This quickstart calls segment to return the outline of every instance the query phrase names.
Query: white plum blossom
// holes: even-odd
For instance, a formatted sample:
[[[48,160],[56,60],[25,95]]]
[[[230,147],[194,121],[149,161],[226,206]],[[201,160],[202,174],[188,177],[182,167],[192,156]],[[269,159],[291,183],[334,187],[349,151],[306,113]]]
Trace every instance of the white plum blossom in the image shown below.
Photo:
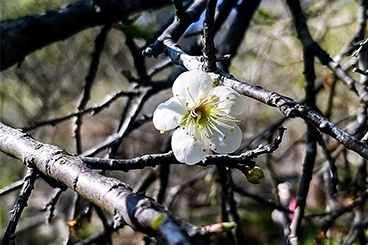
[[[205,72],[196,70],[182,73],[175,81],[172,88],[173,97],[158,106],[153,115],[153,123],[155,128],[163,132],[177,128],[172,137],[171,144],[173,152],[178,161],[191,165],[203,160],[212,151],[219,153],[232,153],[241,145],[242,135],[241,129],[235,124],[241,121],[236,117],[244,111],[245,107],[242,98],[237,92],[230,88],[222,86],[215,86],[209,75]]]

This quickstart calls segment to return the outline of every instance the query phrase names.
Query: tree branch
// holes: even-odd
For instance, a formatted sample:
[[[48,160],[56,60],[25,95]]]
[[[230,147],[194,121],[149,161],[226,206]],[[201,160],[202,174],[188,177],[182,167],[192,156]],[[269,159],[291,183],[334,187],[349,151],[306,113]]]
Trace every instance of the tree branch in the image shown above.
[[[88,157],[81,158],[90,168],[95,169],[114,170],[127,171],[137,169],[142,169],[146,167],[155,167],[159,165],[172,164],[185,164],[176,160],[175,155],[171,152],[160,154],[151,154],[131,159],[112,159]],[[240,155],[234,156],[226,154],[216,155],[209,155],[201,162],[196,164],[202,166],[217,165],[237,169],[241,171],[246,171],[248,167],[252,168],[256,165],[252,160],[261,155],[267,153],[272,153],[278,148],[282,140],[283,134],[286,129],[282,127],[278,127],[279,134],[272,143],[264,146],[260,144],[256,149],[248,150]]]
[[[24,209],[27,205],[28,200],[34,188],[34,185],[37,178],[37,170],[30,166],[28,166],[26,175],[24,178],[24,184],[16,203],[12,211],[10,212],[11,216],[3,238],[0,243],[2,245],[15,245],[15,231],[22,213]],[[23,160],[26,162],[26,165],[31,165],[32,163],[27,161],[33,161],[27,158]]]
[[[111,25],[105,25],[101,30],[95,41],[95,46],[94,50],[92,54],[92,59],[89,68],[88,72],[85,78],[85,82],[83,94],[78,106],[78,110],[80,111],[84,110],[90,98],[91,89],[96,76],[104,46],[109,32],[111,29]],[[79,115],[76,119],[75,125],[76,125],[74,132],[75,134],[76,145],[77,153],[81,153],[82,151],[81,128],[83,119],[83,115]]]
[[[368,159],[368,145],[343,130],[336,125],[325,118],[312,109],[304,106],[290,98],[279,94],[275,92],[268,91],[257,85],[236,79],[233,75],[227,73],[221,70],[218,70],[210,74],[215,82],[219,85],[222,85],[230,87],[239,93],[259,101],[265,104],[276,107],[287,117],[299,117],[315,127],[321,132],[326,134],[332,137],[349,149]],[[175,64],[183,66],[189,70],[202,70],[203,65],[203,61],[201,57],[193,56],[188,55],[173,43],[167,42],[165,43],[169,45],[165,48],[167,54]]]
[[[134,91],[127,92],[121,91],[112,96],[108,96],[110,97],[107,101],[100,105],[89,108],[82,111],[79,111],[62,117],[44,121],[40,122],[36,122],[29,126],[22,129],[26,131],[35,129],[35,128],[47,125],[51,125],[53,126],[66,120],[70,119],[74,117],[79,117],[85,114],[90,113],[93,115],[95,115],[102,111],[104,109],[108,107],[119,98],[122,97],[129,97],[136,96],[141,92],[137,90],[132,90]]]
[[[23,61],[27,55],[41,48],[58,41],[64,40],[85,29],[118,21],[125,21],[130,14],[142,11],[156,9],[166,5],[171,4],[169,0],[146,1],[142,0],[97,0],[91,1],[87,0],[69,4],[55,11],[50,11],[45,14],[40,15],[28,16],[15,20],[5,20],[0,22],[1,52],[0,70],[4,70],[15,64]]]
[[[220,67],[226,71],[227,71],[229,64],[230,66],[231,59],[235,56],[238,49],[244,37],[246,31],[249,26],[253,16],[257,9],[261,1],[262,0],[243,0],[240,4],[236,6],[237,13],[233,22],[231,25],[229,30],[226,35],[225,39],[222,44],[218,48],[220,54],[225,55],[230,55],[230,58],[220,63],[221,65]]]
[[[319,46],[313,39],[309,31],[304,14],[300,5],[300,0],[286,0],[287,3],[293,16],[294,22],[298,37],[302,43],[304,47],[308,47],[315,52],[316,57],[320,60],[322,64],[329,68],[338,78],[346,84],[349,89],[359,95],[361,101],[365,103],[368,101],[368,95],[364,93],[361,93],[359,84],[353,79],[341,68],[339,64],[334,61],[328,54],[328,53]]]
[[[316,141],[318,136],[318,132],[316,128],[311,124],[307,124],[306,147],[306,152],[304,160],[302,165],[303,169],[302,174],[300,181],[296,205],[293,218],[290,225],[290,231],[289,240],[292,245],[297,245],[299,237],[301,223],[304,217],[304,213],[306,205],[306,201],[309,190],[310,181],[312,180],[313,171],[315,162],[316,154],[317,156]],[[315,81],[315,77],[314,60],[315,56],[314,51],[309,49],[312,46],[304,46],[304,50],[303,54],[304,60],[305,87],[306,101],[306,106],[312,108],[316,108],[315,99],[314,87]]]
[[[205,19],[203,25],[203,35],[202,40],[203,46],[204,68],[205,71],[212,71],[216,70],[216,60],[215,55],[216,51],[214,41],[214,34],[215,36],[214,27],[214,19],[216,7],[217,0],[208,0],[206,6]]]
[[[206,0],[200,0],[193,3],[182,15],[180,19],[176,18],[172,24],[159,36],[155,42],[143,51],[143,54],[147,56],[152,56],[156,58],[165,50],[166,42],[171,43],[175,43],[182,35],[186,31],[190,24],[198,20],[206,5]]]
[[[136,194],[131,191],[130,187],[114,178],[103,176],[91,170],[85,165],[80,157],[71,155],[58,147],[41,143],[33,139],[29,135],[0,123],[0,150],[4,153],[23,161],[27,159],[31,167],[35,168],[44,174],[66,185],[89,201],[95,204],[114,216],[113,228],[117,228],[125,224],[148,235],[167,242],[170,244],[209,244],[209,240],[201,232],[200,228],[195,227],[175,217],[167,211],[164,207],[150,199],[142,195]]]

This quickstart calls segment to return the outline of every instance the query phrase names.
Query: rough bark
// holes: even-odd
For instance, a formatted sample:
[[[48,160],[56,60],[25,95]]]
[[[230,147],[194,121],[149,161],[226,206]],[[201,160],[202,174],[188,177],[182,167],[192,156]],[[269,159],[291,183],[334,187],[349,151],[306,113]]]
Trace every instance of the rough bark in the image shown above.
[[[179,240],[183,244],[208,244],[207,238],[196,236],[200,233],[199,229],[184,222],[176,218],[172,215],[162,206],[151,199],[141,195],[133,193],[130,187],[124,183],[114,178],[104,176],[89,169],[79,156],[69,154],[64,150],[58,147],[42,143],[37,141],[27,134],[0,123],[0,151],[25,162],[31,167],[35,168],[47,176],[67,186],[89,201],[95,204],[114,216],[114,227],[117,228],[127,224],[133,228],[146,234],[176,245]]]

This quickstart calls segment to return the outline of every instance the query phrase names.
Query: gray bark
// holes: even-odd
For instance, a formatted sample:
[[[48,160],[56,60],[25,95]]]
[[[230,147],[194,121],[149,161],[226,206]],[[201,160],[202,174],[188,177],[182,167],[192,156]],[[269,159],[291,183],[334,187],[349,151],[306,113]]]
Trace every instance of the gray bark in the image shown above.
[[[58,147],[42,143],[37,141],[27,134],[0,123],[0,151],[1,151],[26,163],[28,167],[35,168],[47,176],[55,180],[64,184],[89,201],[95,204],[114,216],[114,228],[118,228],[126,224],[130,226],[134,229],[163,240],[169,242],[169,244],[177,244],[169,239],[180,240],[184,244],[194,244],[204,242],[203,244],[207,244],[207,240],[202,237],[196,237],[196,242],[192,242],[188,234],[192,236],[200,235],[200,229],[190,225],[176,218],[171,214],[162,206],[151,199],[141,195],[133,193],[130,187],[124,183],[114,178],[104,176],[89,169],[79,156],[70,154]],[[171,234],[175,232],[175,237]]]

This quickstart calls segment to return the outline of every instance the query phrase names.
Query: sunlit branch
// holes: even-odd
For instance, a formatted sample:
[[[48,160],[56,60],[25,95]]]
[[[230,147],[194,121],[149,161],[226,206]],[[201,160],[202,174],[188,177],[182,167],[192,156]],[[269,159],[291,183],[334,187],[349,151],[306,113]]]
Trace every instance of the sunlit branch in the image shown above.
[[[29,167],[39,171],[49,178],[64,184],[87,200],[102,208],[113,216],[113,229],[118,228],[126,224],[139,231],[171,244],[180,241],[181,244],[209,244],[209,238],[204,236],[200,228],[196,227],[177,218],[166,210],[166,208],[143,195],[133,193],[128,185],[114,178],[103,176],[88,168],[79,156],[69,154],[61,148],[36,141],[28,135],[5,125],[0,123],[0,150],[4,153],[26,162]],[[36,179],[32,177],[31,180]]]
[[[340,128],[336,125],[328,120],[312,109],[306,107],[288,97],[279,94],[275,92],[268,91],[259,86],[251,84],[248,82],[240,81],[233,76],[218,69],[213,75],[213,79],[220,85],[231,87],[239,93],[259,101],[270,106],[277,107],[286,117],[297,117],[301,118],[315,127],[321,132],[326,134],[332,137],[349,149],[355,151],[363,157],[368,159],[368,145],[360,141]],[[201,57],[191,56],[186,53],[172,43],[168,42],[166,43],[171,45],[166,47],[166,52],[175,64],[184,66],[189,70],[196,70],[194,69],[202,70],[202,66],[203,66]]]

